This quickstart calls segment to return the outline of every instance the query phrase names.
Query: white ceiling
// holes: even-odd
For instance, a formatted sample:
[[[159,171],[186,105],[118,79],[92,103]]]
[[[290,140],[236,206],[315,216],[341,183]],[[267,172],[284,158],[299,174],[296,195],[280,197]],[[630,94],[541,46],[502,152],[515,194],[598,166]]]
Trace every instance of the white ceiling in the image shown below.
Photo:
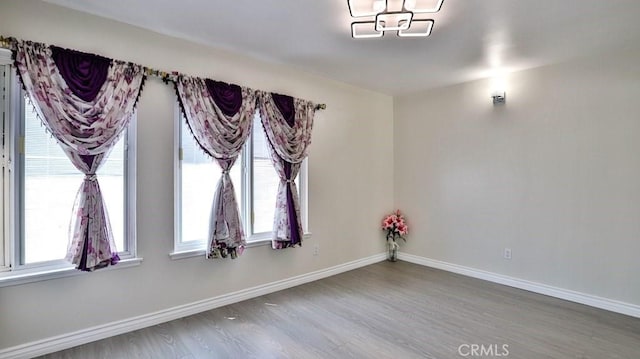
[[[487,77],[496,71],[514,71],[559,62],[597,52],[624,46],[640,47],[640,0],[445,0],[441,11],[433,16],[435,23],[432,35],[427,38],[400,38],[391,34],[379,39],[352,39],[350,35],[350,18],[346,0],[156,0],[152,2],[143,0],[45,0],[53,3],[185,39],[269,61],[288,65],[323,76],[392,95],[404,94]]]

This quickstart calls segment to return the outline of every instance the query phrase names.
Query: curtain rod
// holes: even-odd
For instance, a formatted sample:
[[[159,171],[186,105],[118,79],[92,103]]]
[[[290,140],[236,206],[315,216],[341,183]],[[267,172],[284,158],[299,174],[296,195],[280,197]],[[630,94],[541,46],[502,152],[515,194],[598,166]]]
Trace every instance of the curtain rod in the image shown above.
[[[181,74],[177,72],[168,72],[155,69],[143,66],[146,75],[160,78],[166,83],[169,81],[175,81]],[[11,37],[5,37],[0,34],[0,48],[11,49],[11,44],[18,39]],[[316,110],[325,110],[327,106],[324,104],[317,104],[315,107]]]

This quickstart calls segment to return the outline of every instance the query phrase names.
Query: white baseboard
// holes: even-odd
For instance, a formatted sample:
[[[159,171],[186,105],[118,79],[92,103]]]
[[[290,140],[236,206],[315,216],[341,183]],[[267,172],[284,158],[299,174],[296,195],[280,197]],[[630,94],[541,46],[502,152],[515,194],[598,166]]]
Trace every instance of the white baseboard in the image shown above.
[[[534,282],[476,269],[459,265],[436,260],[404,253],[399,253],[399,259],[404,261],[447,271],[521,289],[562,299],[618,313],[640,318],[640,306],[632,304],[587,294]]]
[[[0,349],[0,359],[29,358],[66,349],[98,340],[140,329],[188,316],[238,302],[275,292],[342,273],[385,260],[387,254],[383,253],[324,269],[258,286],[219,296],[135,317],[89,328],[4,349]]]

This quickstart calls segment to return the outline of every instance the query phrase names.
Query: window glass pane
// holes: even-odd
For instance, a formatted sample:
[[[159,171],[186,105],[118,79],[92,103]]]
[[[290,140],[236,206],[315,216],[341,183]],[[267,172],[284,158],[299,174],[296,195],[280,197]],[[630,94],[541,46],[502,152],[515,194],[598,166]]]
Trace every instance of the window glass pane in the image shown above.
[[[252,196],[254,216],[253,225],[253,233],[271,232],[273,228],[273,223],[278,185],[280,180],[271,162],[267,139],[266,139],[259,115],[255,115],[252,130],[252,150],[253,173]]]
[[[115,245],[119,252],[127,250],[125,243],[126,231],[125,233],[126,203],[126,156],[125,145],[127,140],[126,131],[112,149],[108,157],[101,167],[97,171],[101,191],[106,204],[109,217],[114,237]]]
[[[216,162],[203,152],[193,137],[184,119],[181,119],[181,144],[183,156],[181,163],[181,242],[206,241],[209,224],[209,218],[215,190],[222,171]],[[230,172],[236,196],[236,200],[240,211],[242,202],[241,191],[241,158],[239,157]]]
[[[36,262],[61,259],[65,256],[69,238],[69,226],[73,205],[83,176],[71,163],[55,140],[46,131],[32,110],[31,105],[27,102],[25,106],[24,175],[24,264]],[[99,181],[110,219],[118,251],[124,250],[124,180],[124,135],[114,148],[108,158],[98,172]]]

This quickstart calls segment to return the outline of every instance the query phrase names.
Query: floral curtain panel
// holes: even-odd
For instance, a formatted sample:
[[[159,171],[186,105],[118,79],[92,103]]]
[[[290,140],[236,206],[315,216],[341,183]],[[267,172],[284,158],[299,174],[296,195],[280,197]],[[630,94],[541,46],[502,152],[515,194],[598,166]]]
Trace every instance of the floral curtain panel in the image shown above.
[[[57,141],[76,168],[86,175],[77,193],[70,226],[70,241],[66,258],[80,270],[89,271],[117,263],[119,259],[114,241],[106,207],[103,200],[96,172],[130,121],[145,78],[143,67],[94,55],[31,42],[15,41],[13,45],[16,67],[23,85],[45,127]]]
[[[255,91],[245,87],[211,80],[184,76],[180,76],[175,83],[177,94],[188,125],[196,141],[202,149],[220,165],[222,173],[217,185],[211,210],[206,253],[207,258],[225,258],[229,256],[234,259],[241,255],[246,245],[246,241],[233,186],[229,171],[235,162],[251,132],[252,120],[256,110],[256,98]]]
[[[309,101],[272,93],[261,92],[259,96],[261,119],[269,144],[272,162],[280,178],[280,182],[277,195],[272,242],[272,248],[279,249],[301,245],[303,233],[301,222],[298,191],[294,182],[299,172],[302,161],[307,157],[307,148],[310,144],[316,105]]]

